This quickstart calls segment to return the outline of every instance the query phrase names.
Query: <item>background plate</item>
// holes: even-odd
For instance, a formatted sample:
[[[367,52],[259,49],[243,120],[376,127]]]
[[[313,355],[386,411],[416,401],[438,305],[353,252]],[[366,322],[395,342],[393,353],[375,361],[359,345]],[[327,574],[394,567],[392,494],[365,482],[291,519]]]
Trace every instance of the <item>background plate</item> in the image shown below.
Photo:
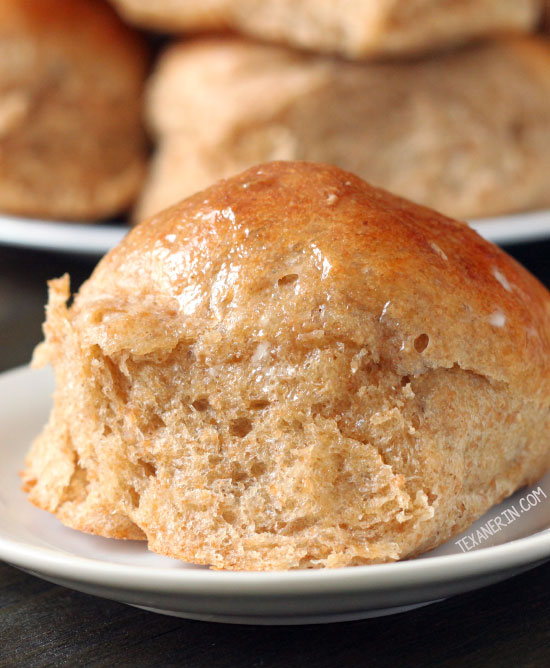
[[[295,624],[343,621],[399,612],[505,579],[550,559],[550,473],[530,489],[521,490],[491,511],[463,534],[468,537],[460,545],[456,539],[417,559],[397,563],[328,570],[313,570],[261,573],[212,571],[148,552],[143,542],[112,540],[86,535],[64,527],[52,516],[31,506],[21,491],[18,473],[32,438],[39,432],[49,413],[53,380],[50,369],[38,371],[21,368],[0,375],[0,558],[37,576],[74,589],[171,615],[205,620],[260,624]],[[514,520],[491,535],[488,527],[496,527],[495,519],[512,513]]]
[[[36,249],[75,253],[94,256],[101,256],[120,241],[130,228],[123,223],[67,223],[26,219],[4,215],[0,215],[0,244]],[[473,221],[471,225],[483,236],[493,242],[501,245],[527,242],[538,239],[550,238],[550,210],[548,211],[532,212]]]

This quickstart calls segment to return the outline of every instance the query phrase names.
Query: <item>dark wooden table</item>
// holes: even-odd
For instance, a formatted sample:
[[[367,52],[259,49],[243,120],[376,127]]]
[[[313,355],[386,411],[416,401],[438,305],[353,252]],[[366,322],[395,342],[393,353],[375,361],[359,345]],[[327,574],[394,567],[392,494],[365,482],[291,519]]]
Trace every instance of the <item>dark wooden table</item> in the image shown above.
[[[0,668],[57,666],[78,667],[122,666],[143,667],[197,666],[206,667],[294,667],[389,666],[393,667],[456,666],[481,667],[490,666],[550,667],[550,562],[508,581],[406,613],[359,622],[299,627],[247,627],[189,621],[140,611],[117,603],[74,592],[27,575],[10,566],[0,563]],[[0,371],[28,362],[33,346],[40,340],[46,279],[70,271],[75,289],[94,266],[89,260],[0,247]],[[550,286],[550,241],[507,249],[544,282]]]

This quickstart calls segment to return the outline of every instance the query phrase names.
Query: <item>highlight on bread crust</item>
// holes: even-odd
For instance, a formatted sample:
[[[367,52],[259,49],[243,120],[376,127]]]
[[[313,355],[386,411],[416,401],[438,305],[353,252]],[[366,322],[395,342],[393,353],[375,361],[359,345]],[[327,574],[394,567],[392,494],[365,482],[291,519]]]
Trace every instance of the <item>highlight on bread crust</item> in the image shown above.
[[[157,152],[136,213],[136,220],[151,215],[215,181],[261,162],[280,159],[328,162],[352,171],[373,184],[458,218],[474,218],[550,206],[547,176],[550,166],[550,44],[539,38],[497,40],[430,59],[411,62],[358,64],[302,54],[236,39],[214,39],[180,43],[169,48],[161,59],[148,89],[147,110],[150,126],[157,139]]]
[[[508,31],[526,31],[533,28],[540,13],[539,0],[466,0],[447,2],[436,0],[206,0],[111,0],[126,18],[144,27],[174,32],[196,31],[228,28],[268,41],[280,42],[320,52],[334,52],[353,58],[420,53]]]
[[[139,37],[121,21],[112,8],[101,0],[3,0],[0,4],[0,211],[26,216],[93,220],[114,215],[132,204],[142,183],[145,169],[145,138],[141,123],[141,99],[146,70],[146,51]]]
[[[216,568],[260,570],[345,566],[389,561],[417,555],[449,539],[506,496],[542,475],[549,461],[550,395],[550,295],[523,267],[465,225],[370,186],[355,176],[330,165],[276,162],[259,166],[215,185],[142,223],[102,260],[69,307],[69,277],[51,281],[44,342],[36,352],[35,363],[51,362],[58,383],[50,420],[27,457],[23,480],[31,501],[73,528],[115,538],[145,538],[153,551]]]

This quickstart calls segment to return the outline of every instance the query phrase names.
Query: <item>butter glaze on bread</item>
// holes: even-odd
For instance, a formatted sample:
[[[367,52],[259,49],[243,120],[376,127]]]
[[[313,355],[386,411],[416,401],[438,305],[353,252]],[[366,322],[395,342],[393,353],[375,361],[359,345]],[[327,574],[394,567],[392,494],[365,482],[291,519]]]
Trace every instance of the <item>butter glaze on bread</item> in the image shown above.
[[[540,38],[498,40],[425,60],[379,64],[355,64],[237,40],[206,39],[172,45],[161,59],[147,91],[147,112],[150,127],[157,140],[157,152],[135,216],[138,220],[171,205],[211,183],[259,163],[271,160],[303,160],[329,162],[357,174],[371,183],[458,218],[484,217],[521,210],[550,207],[550,44]]]
[[[146,50],[137,35],[122,23],[110,6],[98,0],[1,0],[0,5],[0,210],[19,215],[68,219],[95,219],[111,216],[131,205],[142,183],[145,166],[145,140],[141,122],[141,98],[146,69]]]
[[[540,13],[539,0],[381,0],[156,0],[112,0],[126,18],[144,27],[174,32],[191,32],[228,28],[263,40],[286,43],[295,46],[321,52],[335,52],[353,58],[417,53],[450,46],[496,33],[512,31],[525,31],[533,28]]]
[[[116,538],[146,538],[151,550],[190,562],[226,569],[265,570],[370,564],[413,556],[443,543],[520,486],[537,480],[548,467],[550,415],[550,294],[522,266],[463,224],[374,188],[349,173],[329,165],[276,162],[256,167],[218,184],[143,222],[101,261],[70,307],[68,276],[51,282],[44,343],[36,352],[36,362],[51,362],[57,378],[55,404],[47,427],[31,448],[23,478],[31,501],[73,528]]]

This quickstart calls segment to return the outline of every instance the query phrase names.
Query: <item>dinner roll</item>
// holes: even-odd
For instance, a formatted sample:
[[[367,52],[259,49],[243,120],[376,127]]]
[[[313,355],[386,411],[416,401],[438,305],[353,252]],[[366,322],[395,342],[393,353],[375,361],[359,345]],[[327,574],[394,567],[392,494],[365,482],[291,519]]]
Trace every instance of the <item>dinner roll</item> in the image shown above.
[[[550,295],[526,270],[468,226],[374,188],[353,175],[330,165],[276,162],[256,167],[218,184],[143,222],[102,260],[69,307],[69,278],[52,281],[43,346],[36,352],[36,362],[51,362],[58,383],[50,421],[28,455],[23,479],[31,501],[75,529],[117,538],[145,538],[152,551],[220,569],[264,570],[346,566],[389,561],[417,555],[449,539],[519,487],[539,478],[548,465],[550,417]]]
[[[539,38],[505,39],[460,50],[434,59],[386,64],[354,64],[323,57],[307,56],[278,48],[234,40],[213,39],[182,43],[170,47],[161,60],[149,87],[147,106],[150,127],[158,142],[157,152],[135,216],[138,220],[162,209],[217,180],[264,161],[298,159],[329,162],[359,174],[369,182],[459,218],[481,217],[550,205],[550,44]]]
[[[450,2],[438,0],[295,0],[156,0],[113,0],[115,5],[127,19],[145,27],[172,32],[192,32],[206,30],[228,28],[265,40],[285,43],[299,47],[322,52],[336,52],[351,58],[406,54],[423,52],[506,31],[524,31],[533,28],[540,13],[539,0],[465,0]]]
[[[125,27],[110,7],[99,0],[3,0],[0,4],[0,211],[19,215],[67,219],[96,219],[113,215],[131,204],[140,188],[144,173],[144,135],[140,124],[142,87],[146,72],[145,47],[129,28]]]

